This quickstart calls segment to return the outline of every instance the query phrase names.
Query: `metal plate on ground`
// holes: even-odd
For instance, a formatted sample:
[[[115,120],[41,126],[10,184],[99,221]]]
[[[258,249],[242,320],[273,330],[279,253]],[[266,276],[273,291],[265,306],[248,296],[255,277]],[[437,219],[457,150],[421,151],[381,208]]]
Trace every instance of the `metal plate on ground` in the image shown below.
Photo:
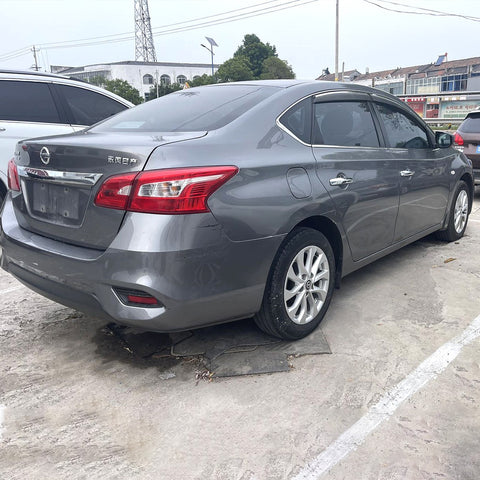
[[[111,324],[107,327],[135,354],[143,358],[164,356],[181,357],[189,357],[200,356],[205,366],[213,377],[222,377],[280,372],[289,370],[288,356],[327,354],[331,353],[328,343],[323,333],[319,328],[306,338],[292,342],[283,341],[277,338],[272,337],[260,331],[251,319],[227,324],[195,330],[190,332],[176,333],[171,335],[136,331],[132,329]]]

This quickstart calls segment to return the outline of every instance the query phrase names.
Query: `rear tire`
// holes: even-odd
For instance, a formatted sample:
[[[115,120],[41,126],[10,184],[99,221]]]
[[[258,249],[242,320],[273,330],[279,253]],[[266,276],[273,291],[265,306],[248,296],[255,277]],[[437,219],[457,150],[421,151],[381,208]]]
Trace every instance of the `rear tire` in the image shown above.
[[[468,221],[470,198],[470,193],[467,185],[464,181],[460,181],[457,186],[455,192],[451,210],[450,209],[447,227],[445,230],[435,232],[438,239],[449,242],[455,241],[463,237]]]
[[[295,230],[286,240],[274,259],[267,283],[261,308],[254,318],[260,329],[271,335],[287,340],[294,340],[302,338],[309,334],[319,325],[327,310],[333,293],[335,274],[335,257],[330,243],[322,233],[310,228],[300,228]]]

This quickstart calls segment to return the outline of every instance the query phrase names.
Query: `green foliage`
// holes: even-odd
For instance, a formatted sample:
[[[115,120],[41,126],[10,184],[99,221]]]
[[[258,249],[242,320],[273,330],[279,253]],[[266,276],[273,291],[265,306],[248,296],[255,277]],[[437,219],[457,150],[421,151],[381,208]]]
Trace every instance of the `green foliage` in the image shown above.
[[[254,80],[254,75],[248,61],[245,57],[241,56],[235,56],[222,64],[219,68],[217,72],[217,76],[221,82],[229,82],[250,80]]]
[[[139,91],[133,87],[126,81],[118,79],[112,80],[105,80],[103,86],[107,90],[120,96],[134,104],[137,105],[143,102],[143,99],[140,95]]]
[[[295,75],[291,66],[287,62],[280,59],[277,57],[273,56],[264,60],[262,68],[262,72],[260,76],[261,79],[294,79]]]
[[[176,91],[180,90],[184,87],[183,86],[177,83],[167,85],[163,84],[159,84],[158,87],[158,97],[160,97]],[[157,84],[155,83],[154,85],[150,87],[149,96],[148,100],[151,100],[157,98]]]
[[[191,81],[189,79],[188,83],[191,87],[195,87],[200,86],[217,83],[217,77],[205,74]]]
[[[270,57],[277,57],[276,48],[268,43],[264,43],[254,34],[246,34],[242,44],[234,54],[234,57],[242,57],[246,58],[253,73],[254,78],[259,78],[263,70],[263,62]]]

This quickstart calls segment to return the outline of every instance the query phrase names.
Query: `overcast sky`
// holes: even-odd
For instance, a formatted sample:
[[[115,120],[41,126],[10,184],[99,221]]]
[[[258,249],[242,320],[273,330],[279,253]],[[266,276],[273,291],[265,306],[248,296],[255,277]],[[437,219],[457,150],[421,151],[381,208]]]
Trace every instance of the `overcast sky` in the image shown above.
[[[246,33],[255,33],[263,41],[276,46],[279,57],[291,64],[298,78],[317,78],[326,66],[333,74],[335,54],[335,0],[242,0],[149,0],[151,22],[158,61],[204,63],[210,63],[210,54],[199,45],[205,42],[205,36],[213,37],[219,46],[215,49],[215,63],[221,63],[231,57]],[[33,63],[32,45],[39,45],[38,61],[43,71],[51,65],[77,66],[135,59],[135,47],[133,38],[120,42],[74,47],[63,44],[61,49],[44,44],[81,40],[88,38],[119,34],[134,36],[134,0],[0,0],[2,11],[0,19],[0,68],[29,69]],[[340,0],[340,69],[344,61],[346,70],[357,69],[363,73],[366,67],[373,71],[434,62],[440,54],[447,52],[449,60],[480,56],[480,23],[462,18],[405,14],[384,10],[363,0]],[[480,17],[480,0],[392,0],[388,3],[384,0],[371,0],[382,6],[400,10],[407,10],[393,2],[458,14]],[[222,24],[205,26],[187,31],[164,34],[165,30],[190,26],[194,23],[184,23],[173,27],[164,26],[215,15],[235,10],[227,15],[206,18],[195,23],[207,22],[282,4],[295,7]]]

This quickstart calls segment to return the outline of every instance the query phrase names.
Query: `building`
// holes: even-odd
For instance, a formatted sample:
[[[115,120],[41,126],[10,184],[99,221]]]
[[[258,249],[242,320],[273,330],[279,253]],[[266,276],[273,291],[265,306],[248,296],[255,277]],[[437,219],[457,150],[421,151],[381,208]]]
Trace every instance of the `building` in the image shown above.
[[[469,111],[480,108],[480,57],[451,61],[447,61],[447,54],[439,57],[435,63],[375,72],[362,74],[355,70],[344,73],[344,81],[348,81],[377,88],[398,96],[410,105],[420,116],[431,119],[462,120]],[[334,74],[320,75],[316,80],[334,80]]]
[[[88,81],[95,77],[103,77],[108,80],[120,79],[126,81],[139,91],[142,96],[147,100],[150,89],[155,83],[162,84],[178,83],[183,85],[187,80],[192,80],[205,74],[212,75],[212,64],[156,62],[127,61],[113,63],[97,64],[78,67],[54,66],[50,67],[52,72]],[[218,70],[218,65],[213,64],[214,71]]]

